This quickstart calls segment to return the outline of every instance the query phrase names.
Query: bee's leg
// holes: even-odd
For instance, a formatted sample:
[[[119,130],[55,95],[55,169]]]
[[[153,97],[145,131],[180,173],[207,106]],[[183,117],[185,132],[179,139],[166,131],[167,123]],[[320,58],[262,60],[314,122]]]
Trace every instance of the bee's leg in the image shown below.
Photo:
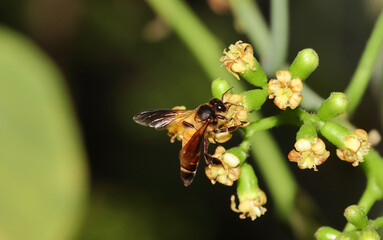
[[[245,123],[241,122],[241,123],[230,127],[222,128],[214,129],[213,132],[215,133],[232,132],[236,130],[240,127],[247,127],[250,123],[251,122],[247,122]]]
[[[208,138],[204,138],[203,147],[203,153],[206,164],[208,165],[212,164],[213,165],[221,165],[222,163],[219,159],[214,157],[210,154],[208,154],[208,147],[209,143],[207,139]]]
[[[233,117],[229,118],[225,117],[226,116],[218,115],[219,114],[216,115],[218,119],[225,120],[227,121],[225,122],[230,122],[231,121],[235,119]]]
[[[218,115],[216,115],[218,119],[230,121],[230,119],[227,119],[225,116],[217,114]]]
[[[183,127],[190,128],[196,129],[193,124],[189,123],[185,121],[184,121],[181,123],[185,126]]]
[[[216,133],[231,132],[235,131],[237,129],[241,126],[243,125],[235,125],[237,126],[233,126],[225,128],[214,129],[213,132]]]

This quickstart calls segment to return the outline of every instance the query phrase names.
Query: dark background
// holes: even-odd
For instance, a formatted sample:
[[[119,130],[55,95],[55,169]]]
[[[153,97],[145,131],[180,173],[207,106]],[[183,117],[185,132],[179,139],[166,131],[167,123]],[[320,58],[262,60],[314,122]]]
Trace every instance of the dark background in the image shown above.
[[[27,1],[1,1],[0,6],[0,22],[9,27],[28,36],[52,58],[64,75],[77,113],[86,146],[91,179],[89,204],[83,226],[78,239],[223,239],[249,237],[257,239],[295,239],[289,228],[279,222],[270,195],[266,206],[269,212],[255,221],[241,220],[230,209],[230,195],[235,193],[235,189],[217,185],[213,187],[200,169],[192,186],[185,188],[179,178],[178,154],[180,143],[170,144],[165,132],[158,132],[135,124],[132,119],[133,115],[145,109],[168,108],[178,105],[194,108],[210,99],[210,80],[179,38],[162,24],[154,34],[150,26],[156,16],[144,1],[134,0],[85,1],[65,0],[31,0]],[[307,82],[321,97],[327,97],[333,91],[343,91],[354,71],[377,16],[383,5],[379,0],[360,1],[309,1],[299,0],[290,2],[290,43],[288,60],[292,61],[299,50],[310,47],[316,50],[320,58],[320,65]],[[362,170],[340,161],[335,157],[335,148],[330,148],[333,156],[316,172],[299,170],[295,164],[289,163],[290,168],[303,190],[309,194],[318,206],[321,223],[342,229],[345,223],[343,212],[346,206],[357,203],[365,186],[366,181]],[[240,39],[246,41],[246,36],[235,31],[231,13],[217,14],[211,9],[206,1],[187,1],[194,11],[226,47]],[[355,125],[366,130],[381,129],[380,100],[369,88],[352,120]],[[281,127],[271,130],[285,155],[292,149],[296,131],[295,127]],[[276,114],[275,108],[269,101],[264,108],[265,115]],[[378,216],[382,210],[382,204],[376,204],[369,217]],[[263,13],[268,16],[269,2],[258,1]],[[261,188],[268,192],[262,179],[262,173],[258,173]],[[237,136],[229,145],[233,145],[241,138]],[[378,94],[380,85],[376,82],[375,89]]]

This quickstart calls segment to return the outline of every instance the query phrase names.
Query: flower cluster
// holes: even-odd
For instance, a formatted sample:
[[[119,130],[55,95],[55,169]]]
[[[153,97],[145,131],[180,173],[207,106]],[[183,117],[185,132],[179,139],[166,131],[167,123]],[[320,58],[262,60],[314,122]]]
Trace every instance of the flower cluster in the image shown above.
[[[249,217],[253,220],[254,220],[258,217],[262,216],[268,210],[263,206],[265,205],[267,201],[266,195],[259,187],[256,196],[252,197],[247,196],[241,197],[239,195],[239,203],[238,207],[236,206],[235,195],[231,195],[231,208],[234,212],[241,213],[239,217],[242,219]]]
[[[288,107],[295,109],[300,103],[303,97],[302,98],[301,92],[303,88],[302,82],[299,77],[291,79],[292,74],[288,71],[280,71],[276,72],[277,79],[271,79],[268,84],[269,99],[274,99],[274,104],[283,111]]]
[[[353,166],[358,166],[359,162],[363,162],[364,160],[364,155],[368,154],[371,145],[368,141],[368,136],[367,132],[362,129],[357,129],[354,131],[355,135],[349,135],[345,137],[344,142],[344,148],[339,149],[338,148],[336,152],[338,157],[342,160],[349,162],[351,162]]]
[[[324,142],[319,138],[315,138],[312,140],[301,138],[296,142],[294,146],[296,150],[291,150],[288,155],[288,159],[292,162],[297,162],[299,169],[314,169],[314,171],[318,171],[317,170],[316,166],[320,165],[328,159],[330,152],[326,150]]]
[[[238,73],[243,74],[246,70],[247,66],[248,67],[253,71],[255,71],[254,62],[253,49],[251,45],[247,43],[243,43],[242,41],[238,41],[233,45],[232,43],[229,47],[229,51],[224,50],[224,52],[225,56],[220,57],[220,61],[223,62],[223,66],[226,66],[226,69],[239,80],[239,78]]]
[[[239,166],[240,162],[238,157],[231,153],[227,153],[224,147],[218,146],[215,151],[215,153],[212,157],[219,160],[222,164],[209,164],[205,169],[206,176],[211,180],[212,184],[218,182],[224,185],[232,186],[234,181],[238,180],[241,171]]]

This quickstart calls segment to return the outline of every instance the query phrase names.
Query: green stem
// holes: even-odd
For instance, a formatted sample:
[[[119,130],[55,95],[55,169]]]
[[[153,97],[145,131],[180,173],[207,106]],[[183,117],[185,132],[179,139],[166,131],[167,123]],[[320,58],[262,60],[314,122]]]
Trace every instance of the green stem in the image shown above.
[[[371,208],[377,200],[381,200],[383,197],[383,175],[381,174],[383,167],[383,159],[374,149],[370,149],[370,153],[365,156],[365,161],[361,165],[366,175],[368,180],[366,189],[363,193],[361,198],[359,201],[358,206],[362,207],[366,214],[370,211]],[[354,226],[350,224],[346,224],[345,230],[349,231],[354,229]]]
[[[345,91],[346,95],[349,97],[350,101],[348,109],[348,113],[351,114],[354,112],[360,101],[365,91],[371,76],[373,69],[378,58],[380,52],[383,46],[383,10],[380,14],[372,32],[357,68],[348,86]]]
[[[276,207],[276,211],[284,221],[288,222],[294,209],[295,198],[297,194],[298,186],[288,167],[286,158],[282,154],[279,148],[270,134],[265,131],[254,134],[251,146],[251,153],[261,171]]]
[[[261,59],[265,57],[270,47],[270,34],[265,20],[255,1],[251,0],[229,0],[233,11],[234,16],[241,26],[250,40],[256,52],[260,55]]]
[[[221,77],[230,83],[230,85],[234,87],[235,91],[242,92],[244,89],[240,83],[236,80],[223,68],[216,67],[222,64],[219,60],[222,55],[222,51],[223,47],[219,41],[203,24],[194,14],[184,1],[178,0],[146,0],[151,7],[170,25],[196,58],[211,80]]]
[[[288,222],[293,211],[296,194],[297,194],[298,186],[286,163],[286,159],[282,154],[278,146],[275,141],[268,132],[264,130],[283,124],[294,123],[297,118],[289,112],[282,112],[281,114],[256,121],[246,128],[246,133],[243,142],[239,145],[240,149],[247,153],[251,147],[251,153],[260,169],[266,181],[267,186],[271,194],[278,212],[280,216],[284,221]],[[283,180],[283,184],[281,184],[281,180]]]
[[[320,129],[324,124],[324,122],[320,120],[320,118],[315,114],[311,114],[299,108],[298,108],[294,110],[293,111],[299,119],[305,123],[309,123],[314,125],[317,129]]]
[[[375,196],[373,187],[372,186],[371,188],[372,184],[368,183],[366,188],[360,199],[358,203],[358,206],[363,207],[363,209],[365,212],[367,214],[373,205],[376,201],[377,200]]]
[[[370,221],[370,226],[376,229],[377,229],[383,226],[383,217],[379,217],[375,219]]]
[[[241,144],[240,145],[241,150],[245,151],[246,153],[250,149],[251,143],[253,138],[256,133],[262,131],[267,130],[280,125],[290,123],[292,122],[291,119],[287,118],[285,112],[283,112],[278,115],[265,118],[261,119],[250,124],[245,130],[246,131],[245,136]]]
[[[265,71],[269,74],[275,73],[276,70],[281,67],[286,60],[287,54],[289,34],[289,25],[288,0],[272,0],[271,3],[271,45],[264,65]]]

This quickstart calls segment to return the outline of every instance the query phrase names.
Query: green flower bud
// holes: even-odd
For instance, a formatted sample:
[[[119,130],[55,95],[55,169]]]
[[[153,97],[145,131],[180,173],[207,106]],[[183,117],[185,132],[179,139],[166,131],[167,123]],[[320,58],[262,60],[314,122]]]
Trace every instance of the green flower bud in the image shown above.
[[[212,93],[215,98],[217,98],[221,99],[222,95],[231,87],[228,82],[220,78],[218,78],[213,81],[211,85]]]
[[[357,240],[359,239],[358,236],[357,232],[353,231],[349,231],[351,232],[347,232],[343,233],[336,238],[336,240]]]
[[[347,207],[344,213],[344,215],[348,222],[352,224],[357,228],[359,229],[363,229],[367,226],[368,222],[368,218],[362,208],[356,205],[352,205],[348,207]]]
[[[367,228],[362,231],[361,231],[359,240],[380,240],[380,236],[379,235],[375,230],[376,229],[371,228]]]
[[[241,174],[239,180],[238,179],[237,192],[239,202],[238,206],[237,206],[234,194],[231,198],[231,208],[234,212],[241,213],[240,216],[241,219],[248,217],[254,220],[259,217],[263,215],[267,211],[264,207],[267,201],[267,198],[265,194],[258,186],[258,181],[253,169],[252,166],[245,162],[241,167]]]
[[[226,151],[227,153],[231,153],[238,157],[239,158],[241,163],[240,164],[244,163],[247,157],[247,153],[238,147],[234,147]]]
[[[320,227],[315,233],[315,238],[318,240],[335,240],[341,233],[335,229],[327,226],[323,226],[325,227]]]
[[[347,135],[353,135],[353,133],[348,129],[338,124],[331,122],[325,122],[325,124],[321,127],[320,131],[323,136],[338,147],[342,149],[345,145],[344,141]]]
[[[296,140],[303,139],[303,138],[308,140],[312,140],[315,138],[317,138],[317,133],[316,129],[314,125],[309,123],[306,123],[302,125],[296,135]]]
[[[241,201],[242,199],[249,198],[253,199],[258,197],[258,191],[259,187],[258,184],[258,180],[251,165],[247,163],[244,163],[241,167],[241,175],[238,181],[237,192],[239,200]]]
[[[268,94],[266,90],[258,89],[253,89],[255,90],[251,90],[243,92],[240,94],[243,98],[244,102],[244,107],[249,111],[253,111],[253,110],[257,111],[261,109],[262,106],[266,100],[268,96]]]
[[[348,105],[349,102],[347,97],[344,93],[338,92],[335,92],[331,93],[330,97],[323,101],[318,111],[318,116],[324,121],[334,118],[346,112]]]
[[[245,72],[241,74],[242,77],[250,83],[255,86],[260,87],[264,89],[268,89],[267,88],[268,79],[266,74],[260,65],[256,58],[254,58],[254,66],[253,71],[248,65],[246,68]],[[255,71],[254,69],[255,67]]]
[[[289,71],[292,72],[292,78],[298,77],[303,81],[318,67],[319,63],[319,58],[316,52],[312,49],[307,49],[301,50],[296,57],[290,67]]]

